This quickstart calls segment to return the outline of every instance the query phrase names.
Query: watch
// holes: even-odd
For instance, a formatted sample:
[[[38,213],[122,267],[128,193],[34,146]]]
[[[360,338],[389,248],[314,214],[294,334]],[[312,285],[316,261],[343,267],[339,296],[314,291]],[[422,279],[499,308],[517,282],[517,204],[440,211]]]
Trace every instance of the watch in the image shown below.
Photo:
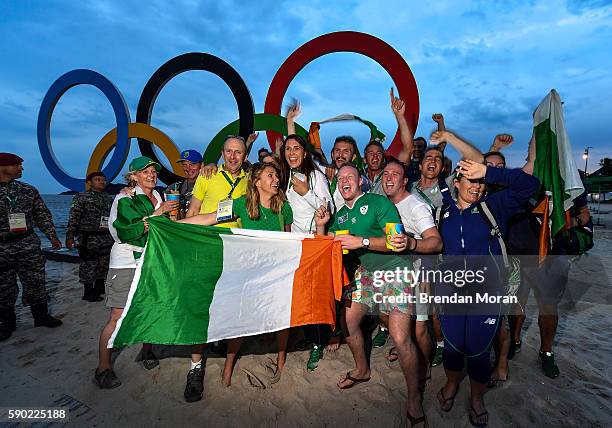
[[[362,243],[363,248],[368,249],[369,249],[370,244],[370,240],[367,238],[363,238]]]

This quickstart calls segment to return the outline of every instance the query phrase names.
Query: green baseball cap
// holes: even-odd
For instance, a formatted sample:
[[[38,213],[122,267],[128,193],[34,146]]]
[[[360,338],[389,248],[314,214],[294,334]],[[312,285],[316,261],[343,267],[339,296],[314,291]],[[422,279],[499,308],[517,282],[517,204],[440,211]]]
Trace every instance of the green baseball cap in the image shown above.
[[[148,157],[144,156],[139,157],[135,158],[130,162],[129,167],[129,172],[133,172],[140,171],[146,168],[151,165],[154,165],[157,172],[161,171],[161,165]]]

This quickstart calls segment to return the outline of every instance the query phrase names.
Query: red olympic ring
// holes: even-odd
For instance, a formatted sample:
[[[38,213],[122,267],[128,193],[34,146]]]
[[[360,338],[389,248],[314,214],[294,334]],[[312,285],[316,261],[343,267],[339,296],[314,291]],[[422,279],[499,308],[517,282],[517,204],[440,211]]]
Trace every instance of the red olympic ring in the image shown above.
[[[300,47],[289,56],[277,71],[270,85],[265,101],[264,112],[271,114],[281,114],[282,101],[289,85],[298,73],[310,62],[326,54],[340,52],[352,52],[364,55],[378,62],[388,73],[397,87],[399,96],[406,104],[405,115],[413,133],[417,128],[419,113],[419,96],[416,82],[410,68],[398,52],[385,42],[373,36],[360,32],[342,31],[322,35],[306,43]],[[398,129],[392,141],[387,150],[387,154],[395,156],[400,152],[402,146]],[[271,148],[275,150],[275,142],[279,135],[269,130],[267,136]]]

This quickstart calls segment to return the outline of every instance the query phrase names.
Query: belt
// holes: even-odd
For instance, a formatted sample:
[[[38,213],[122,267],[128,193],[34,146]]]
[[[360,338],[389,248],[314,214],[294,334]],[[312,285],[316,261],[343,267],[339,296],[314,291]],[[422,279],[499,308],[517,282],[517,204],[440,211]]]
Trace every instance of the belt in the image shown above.
[[[12,232],[8,231],[0,232],[0,243],[4,243],[13,242],[29,236],[35,233],[32,229],[30,229],[24,232]]]

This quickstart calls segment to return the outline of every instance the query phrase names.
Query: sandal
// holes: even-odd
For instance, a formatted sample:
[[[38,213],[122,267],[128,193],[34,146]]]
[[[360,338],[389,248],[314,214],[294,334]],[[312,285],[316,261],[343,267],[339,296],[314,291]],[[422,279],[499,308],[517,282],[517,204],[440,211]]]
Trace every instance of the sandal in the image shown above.
[[[453,396],[448,398],[444,397],[444,388],[445,387],[441,388],[437,395],[437,397],[439,401],[441,406],[441,410],[445,412],[450,412],[454,404],[454,401],[457,395],[458,391],[458,387]],[[445,407],[447,402],[450,402],[450,406],[447,408]]]
[[[392,363],[398,360],[398,355],[396,347],[391,347],[388,352],[387,355],[387,359],[389,363]]]
[[[251,386],[258,389],[267,389],[266,385],[258,376],[248,369],[245,368],[241,370],[247,377],[247,379],[250,385]]]
[[[112,369],[106,369],[99,373],[96,368],[94,379],[98,386],[102,389],[112,389],[117,387],[121,385],[121,382],[113,371]]]
[[[350,371],[348,372],[347,372],[345,377],[341,382],[347,381],[347,380],[352,382],[351,384],[342,387],[338,385],[338,388],[342,390],[349,389],[360,383],[364,383],[369,381],[371,378],[371,376],[366,378],[361,379],[355,378],[350,375]]]
[[[489,388],[493,388],[497,386],[500,386],[509,379],[509,366],[508,369],[506,376],[506,379],[500,379],[498,378],[494,379],[490,379],[490,380],[487,384],[488,389]]]
[[[416,425],[423,423],[423,426],[428,426],[426,420],[425,414],[423,412],[423,415],[419,417],[413,417],[407,410],[406,412],[406,416],[411,428],[415,426]]]
[[[488,424],[488,419],[487,417],[487,422],[477,422],[474,420],[487,415],[488,415],[488,411],[485,410],[485,411],[479,414],[477,413],[473,407],[474,406],[470,406],[469,419],[471,425],[475,427],[482,428],[487,426]],[[472,417],[472,413],[474,414],[474,418]]]
[[[266,370],[272,375],[271,377],[270,384],[274,384],[279,382],[281,378],[281,372],[278,368],[277,362],[272,359],[273,358],[268,358],[268,362],[265,366]]]

